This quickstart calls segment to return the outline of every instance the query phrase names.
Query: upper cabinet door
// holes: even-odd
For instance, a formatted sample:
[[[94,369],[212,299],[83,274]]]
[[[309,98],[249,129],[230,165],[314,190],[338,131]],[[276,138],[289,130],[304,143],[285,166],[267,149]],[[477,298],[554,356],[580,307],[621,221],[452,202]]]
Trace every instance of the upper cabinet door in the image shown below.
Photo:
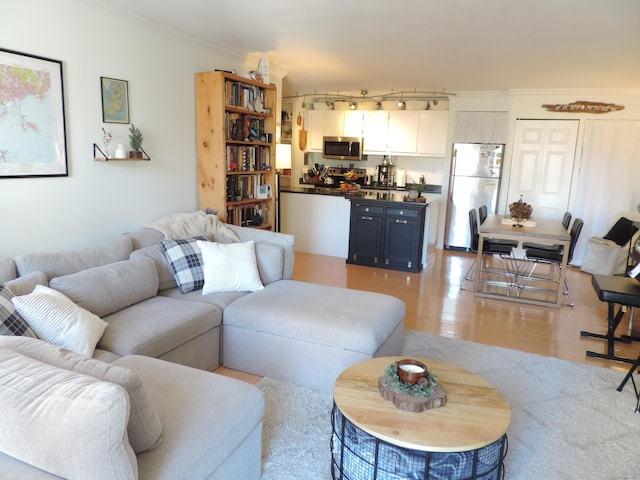
[[[323,145],[323,136],[344,136],[344,126],[345,112],[339,111],[319,111],[312,110],[308,112],[307,128],[308,132],[308,142],[307,149],[310,151],[322,151]]]
[[[375,154],[386,153],[388,149],[388,129],[389,113],[385,111],[363,111],[363,132],[364,142],[363,153],[368,154]]]
[[[359,138],[363,136],[363,112],[353,111],[344,112],[343,127],[343,131],[342,135],[349,137],[357,137]]]
[[[417,154],[417,145],[419,117],[420,111],[389,111],[388,150],[393,153],[400,154]]]
[[[448,121],[449,111],[428,111],[419,111],[419,116],[417,152],[419,155],[439,157],[443,157],[446,155],[447,145]]]

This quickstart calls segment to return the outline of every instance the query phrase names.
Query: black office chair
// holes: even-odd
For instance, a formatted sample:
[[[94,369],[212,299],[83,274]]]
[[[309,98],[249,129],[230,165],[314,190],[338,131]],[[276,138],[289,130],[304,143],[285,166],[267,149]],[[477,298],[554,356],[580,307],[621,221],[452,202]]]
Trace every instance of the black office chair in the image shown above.
[[[568,230],[571,222],[572,216],[572,214],[568,211],[564,213],[564,214],[562,222],[563,226]]]
[[[511,256],[512,253],[512,249],[518,247],[518,242],[509,240],[498,240],[485,238],[483,244],[483,255],[498,255],[502,257]],[[479,246],[479,238],[478,215],[477,211],[472,208],[469,212],[470,242],[469,250],[477,254]],[[473,273],[475,270],[477,260],[475,260],[463,278],[463,282],[467,280],[473,280],[474,278]]]
[[[478,209],[479,222],[481,226],[482,225],[486,219],[488,214],[488,209],[486,205],[481,205]]]
[[[564,245],[551,245],[555,248],[535,248],[531,247],[527,248],[523,246],[525,250],[525,255],[526,259],[537,263],[542,262],[554,265],[557,269],[559,274],[564,252]],[[575,247],[579,236],[583,227],[583,220],[576,218],[573,222],[570,232],[570,240],[567,261],[568,265],[572,259]],[[569,294],[571,301],[570,305],[574,306],[574,298],[565,275],[565,293]],[[535,263],[529,275],[531,277],[535,268]]]

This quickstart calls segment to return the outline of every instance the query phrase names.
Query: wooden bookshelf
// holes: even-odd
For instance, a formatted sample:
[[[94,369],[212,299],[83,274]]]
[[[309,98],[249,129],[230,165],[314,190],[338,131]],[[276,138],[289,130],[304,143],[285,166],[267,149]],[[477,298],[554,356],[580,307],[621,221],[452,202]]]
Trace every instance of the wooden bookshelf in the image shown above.
[[[204,72],[196,75],[197,152],[198,156],[198,190],[199,208],[217,210],[220,220],[238,225],[269,229],[275,224],[275,210],[272,191],[275,185],[275,127],[276,87],[224,72]],[[261,224],[257,225],[256,213],[261,216]]]

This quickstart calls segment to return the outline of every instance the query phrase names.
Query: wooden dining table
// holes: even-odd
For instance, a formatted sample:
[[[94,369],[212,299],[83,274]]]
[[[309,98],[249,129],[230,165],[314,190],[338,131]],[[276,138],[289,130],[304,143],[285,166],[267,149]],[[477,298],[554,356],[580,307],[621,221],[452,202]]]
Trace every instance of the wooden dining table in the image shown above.
[[[562,305],[565,282],[565,276],[571,238],[569,233],[562,223],[560,219],[531,219],[520,224],[511,218],[507,218],[502,215],[489,215],[479,227],[479,242],[474,280],[474,291],[477,296],[503,299],[518,302],[557,307]],[[513,278],[513,284],[509,286],[515,287],[517,294],[511,295],[512,288],[508,288],[506,293],[486,291],[481,290],[483,270],[483,248],[484,240],[490,238],[500,240],[517,240],[520,247],[525,242],[531,242],[564,246],[559,272],[559,279],[557,283],[557,290],[552,299],[540,298],[533,298],[521,295],[526,288],[518,282],[518,277],[531,262],[525,258],[518,260],[515,256],[510,259],[516,267],[505,273]]]

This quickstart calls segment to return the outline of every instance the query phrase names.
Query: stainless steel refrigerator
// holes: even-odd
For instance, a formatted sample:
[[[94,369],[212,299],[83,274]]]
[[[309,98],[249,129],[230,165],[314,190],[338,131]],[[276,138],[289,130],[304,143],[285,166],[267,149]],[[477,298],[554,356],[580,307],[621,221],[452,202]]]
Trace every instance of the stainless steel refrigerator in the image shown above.
[[[485,204],[488,209],[488,214],[495,214],[500,186],[501,172],[503,159],[504,145],[500,144],[454,143],[453,149],[447,209],[447,217],[444,246],[448,248],[466,249],[470,247],[469,210]]]

